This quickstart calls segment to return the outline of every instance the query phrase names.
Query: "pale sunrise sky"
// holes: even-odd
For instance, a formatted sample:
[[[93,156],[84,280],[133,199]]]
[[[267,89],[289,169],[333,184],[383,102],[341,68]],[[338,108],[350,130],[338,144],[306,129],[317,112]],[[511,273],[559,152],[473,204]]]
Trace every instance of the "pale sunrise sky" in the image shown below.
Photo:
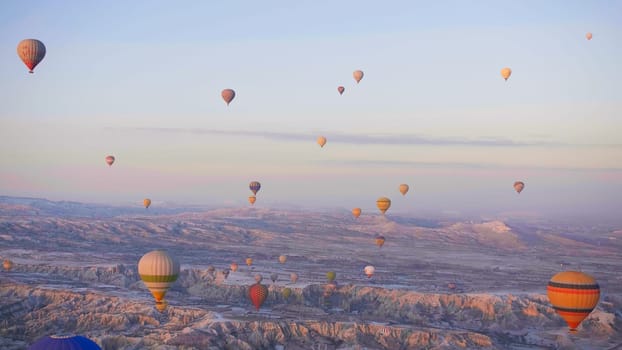
[[[622,1],[248,1],[2,1],[0,12],[0,194],[140,206],[146,196],[158,203],[246,206],[250,180],[262,182],[256,206],[280,207],[291,204],[320,208],[361,208],[376,212],[375,199],[384,195],[394,200],[390,212],[440,211],[489,214],[524,213],[617,217],[622,206],[622,20]],[[16,45],[24,38],[39,38],[47,47],[47,55],[31,76],[16,54]],[[221,99],[220,91],[232,87],[238,95],[228,108]],[[511,186],[516,179],[526,182],[525,190],[518,196]],[[507,83],[500,77],[500,70],[508,65],[513,72]],[[403,199],[397,188],[400,183],[408,183],[412,189]],[[366,74],[358,86],[351,73],[360,68]],[[324,149],[314,142],[319,134],[329,139]],[[118,159],[110,169],[103,160],[110,153]],[[342,97],[336,92],[339,85],[346,87]],[[585,39],[586,32],[594,33],[591,42]]]

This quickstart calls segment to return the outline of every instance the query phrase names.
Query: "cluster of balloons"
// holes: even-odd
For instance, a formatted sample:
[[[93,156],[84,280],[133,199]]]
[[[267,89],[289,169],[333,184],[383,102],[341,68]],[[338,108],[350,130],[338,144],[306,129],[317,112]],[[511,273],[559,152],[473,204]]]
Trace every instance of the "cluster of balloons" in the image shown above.
[[[550,280],[547,289],[547,294],[556,311],[565,319],[571,330],[575,331],[579,324],[597,305],[601,291],[593,277],[577,271],[565,271],[557,274]],[[179,262],[163,250],[156,250],[143,255],[138,264],[139,275],[154,297],[158,310],[163,311],[167,304],[164,298],[171,285],[177,280],[180,270]],[[95,343],[81,336],[63,337],[52,336],[43,338],[29,348],[32,349],[100,349]],[[19,42],[17,49],[18,56],[32,73],[46,55],[46,46],[38,39],[26,39]],[[268,290],[261,282],[261,275],[256,283],[249,288],[249,298],[258,310],[268,296]],[[379,197],[375,203],[383,216],[391,205],[391,200],[386,197]],[[234,89],[222,89],[221,96],[228,107],[236,95]],[[248,186],[253,193],[248,199],[251,205],[255,204],[257,191],[262,187],[258,181],[254,181]],[[336,272],[330,270],[326,275],[330,287],[335,287]],[[511,68],[503,67],[500,72],[503,79],[507,82],[512,74]],[[363,70],[353,71],[353,77],[357,84],[364,78]],[[519,195],[525,187],[524,181],[516,181],[513,187]],[[375,266],[369,265],[363,269],[369,279],[375,273]],[[374,243],[381,248],[385,241],[384,236],[377,235]],[[408,184],[401,184],[398,189],[403,196],[410,190]],[[326,137],[320,135],[315,142],[323,148],[327,141]],[[3,262],[3,268],[8,272],[14,264],[6,258]],[[112,166],[116,160],[112,154],[105,157],[106,165]],[[353,217],[358,218],[361,214],[361,207],[352,209]],[[142,204],[148,209],[152,201],[145,197]],[[238,264],[234,262],[229,266],[233,272],[238,270]],[[281,255],[278,260],[282,265],[288,259],[285,255]],[[346,88],[342,86],[338,86],[337,91],[342,96]],[[294,284],[298,279],[297,274],[292,273],[290,277]],[[594,37],[589,31],[585,36],[588,41]],[[276,273],[271,275],[273,283],[279,277]],[[249,267],[253,261],[250,257],[245,260]],[[288,291],[286,298],[292,293],[287,287],[283,292]],[[456,284],[450,283],[454,289]]]

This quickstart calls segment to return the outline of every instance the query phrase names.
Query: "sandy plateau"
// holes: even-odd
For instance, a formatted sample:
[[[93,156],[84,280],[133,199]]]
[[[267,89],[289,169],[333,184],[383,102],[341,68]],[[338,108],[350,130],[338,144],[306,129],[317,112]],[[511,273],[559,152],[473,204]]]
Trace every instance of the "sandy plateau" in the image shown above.
[[[41,336],[58,333],[78,333],[92,338],[105,349],[532,349],[622,349],[622,228],[599,225],[568,225],[540,220],[461,220],[434,219],[389,212],[386,217],[366,214],[355,220],[347,210],[314,211],[249,208],[208,209],[194,208],[166,208],[145,210],[33,199],[0,197],[0,257],[13,260],[13,270],[0,272],[0,349],[24,349]],[[597,308],[581,325],[577,334],[569,334],[564,321],[554,312],[546,296],[546,285],[551,276],[563,269],[579,269],[595,277],[601,286],[601,299]],[[153,299],[137,275],[137,262],[144,253],[162,247],[181,261],[181,275],[167,295],[169,306],[163,314],[154,309]],[[257,273],[262,275],[270,293],[263,307],[256,312],[245,294]],[[325,293],[327,271],[336,271],[338,288],[329,296]],[[375,276],[368,279],[362,272],[366,265],[376,266]],[[387,239],[382,249],[374,245],[374,237],[380,233]],[[225,274],[232,261],[239,263],[239,271]],[[288,286],[293,294],[286,300],[280,292]],[[243,263],[246,256],[255,259],[250,269]],[[292,271],[300,276],[296,284],[289,281]],[[282,253],[288,257],[284,265],[277,260]],[[269,280],[272,273],[279,274],[276,283]]]

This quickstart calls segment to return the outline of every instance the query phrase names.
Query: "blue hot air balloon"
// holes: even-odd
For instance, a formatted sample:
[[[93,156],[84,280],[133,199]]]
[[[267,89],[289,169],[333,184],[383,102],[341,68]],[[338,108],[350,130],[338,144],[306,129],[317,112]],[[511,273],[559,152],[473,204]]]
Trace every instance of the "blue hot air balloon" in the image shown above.
[[[67,336],[60,336],[54,335],[52,336],[47,336],[40,339],[28,348],[28,350],[102,350],[96,343],[86,337],[73,335]]]

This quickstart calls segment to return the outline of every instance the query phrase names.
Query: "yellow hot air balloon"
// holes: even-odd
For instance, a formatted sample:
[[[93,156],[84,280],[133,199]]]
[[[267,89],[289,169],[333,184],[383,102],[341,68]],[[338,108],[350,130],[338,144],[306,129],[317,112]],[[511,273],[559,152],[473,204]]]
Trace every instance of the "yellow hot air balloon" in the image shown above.
[[[409,186],[406,184],[400,184],[399,186],[399,190],[402,195],[406,195],[406,194],[409,190]]]
[[[247,266],[251,266],[253,262],[253,259],[249,257],[250,258],[246,258],[246,261],[245,261],[247,265]]]
[[[330,271],[326,273],[326,277],[329,282],[330,282],[334,281],[336,277],[336,273],[334,271]]]
[[[361,214],[361,208],[354,208],[353,210],[352,208],[352,213],[355,218],[358,218]]]
[[[248,200],[251,205],[255,205],[254,204],[256,201],[256,196],[250,196],[249,195]]]
[[[4,259],[3,262],[3,267],[5,271],[10,271],[12,269],[13,265],[12,261],[8,259]]]
[[[593,277],[581,272],[575,271],[565,271],[554,275],[548,283],[547,290],[547,295],[556,312],[567,322],[571,332],[575,332],[580,323],[591,313],[598,303],[600,295],[600,287]]]
[[[146,209],[150,207],[149,206],[151,205],[151,200],[147,198],[143,200],[143,204]]]
[[[288,299],[291,295],[292,291],[290,288],[287,287],[282,290],[282,294],[284,298],[284,299]]]
[[[506,68],[501,69],[501,76],[507,81],[510,76],[512,72],[510,68],[508,67],[504,67]]]
[[[591,32],[587,32],[585,36],[587,40],[591,40],[593,36]]]
[[[316,141],[319,146],[320,144],[320,147],[324,147],[325,143],[326,145],[327,139],[323,136],[319,136]]]
[[[520,194],[524,188],[525,186],[525,184],[524,183],[520,181],[516,181],[513,186],[516,192]]]
[[[359,81],[360,82],[364,75],[363,71],[359,70],[357,70],[353,72],[353,76],[358,85]]]
[[[236,272],[238,269],[238,264],[236,262],[232,262],[230,265],[230,267],[231,271]]]
[[[180,272],[180,265],[178,261],[163,250],[155,250],[145,254],[138,262],[138,272],[140,277],[155,299],[157,303],[161,303],[170,287],[177,279]]]
[[[281,264],[284,264],[286,262],[287,258],[287,256],[285,255],[280,255],[278,259]]]
[[[376,200],[377,207],[381,212],[384,215],[386,211],[390,208],[391,204],[391,200],[389,198],[385,197],[381,197]]]

